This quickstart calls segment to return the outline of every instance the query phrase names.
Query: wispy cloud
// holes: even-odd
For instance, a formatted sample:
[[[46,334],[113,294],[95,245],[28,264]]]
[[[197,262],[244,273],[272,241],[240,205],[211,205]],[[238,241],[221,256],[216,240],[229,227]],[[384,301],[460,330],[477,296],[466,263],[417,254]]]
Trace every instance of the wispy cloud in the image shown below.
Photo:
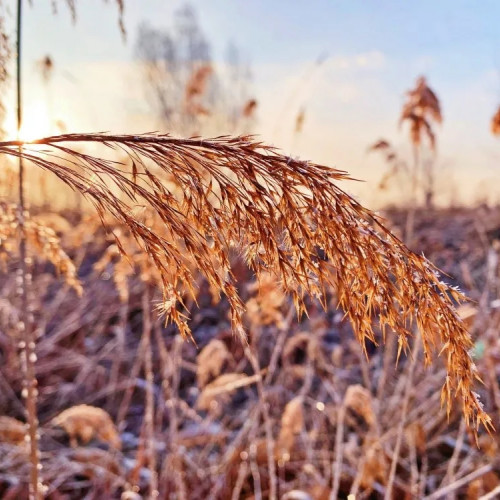
[[[350,55],[344,55],[332,57],[327,60],[325,64],[326,67],[331,69],[348,71],[359,70],[378,70],[384,68],[387,63],[387,58],[385,54],[378,50],[371,50],[366,52],[357,53]]]
[[[320,66],[313,62],[306,64],[257,64],[253,67],[255,96],[258,102],[258,122],[256,131],[266,142],[270,142],[290,153],[347,170],[354,176],[369,181],[365,183],[353,183],[347,187],[370,204],[383,203],[385,195],[395,200],[399,192],[380,193],[375,188],[385,167],[378,157],[366,154],[367,145],[382,137],[388,138],[405,154],[410,155],[405,130],[398,129],[397,124],[403,92],[412,85],[412,75],[395,89],[390,80],[398,63],[376,49],[355,54],[334,56]],[[147,98],[140,70],[135,62],[104,61],[89,63],[78,63],[55,72],[53,82],[46,89],[34,71],[26,75],[25,94],[25,109],[29,116],[30,109],[38,109],[35,101],[43,101],[52,119],[64,121],[68,130],[130,132],[158,129],[158,124]],[[455,179],[459,199],[472,201],[486,189],[484,179],[500,178],[497,173],[500,154],[500,141],[494,139],[489,132],[489,121],[499,100],[497,72],[489,70],[470,77],[468,85],[432,77],[430,81],[442,101],[445,120],[438,132],[439,161],[447,170],[441,169],[442,176]],[[300,109],[306,110],[303,131],[298,135],[294,133],[295,118]],[[444,182],[443,203],[451,196],[449,184]],[[64,77],[64,71],[72,73],[71,81]],[[411,64],[420,64],[416,59]]]

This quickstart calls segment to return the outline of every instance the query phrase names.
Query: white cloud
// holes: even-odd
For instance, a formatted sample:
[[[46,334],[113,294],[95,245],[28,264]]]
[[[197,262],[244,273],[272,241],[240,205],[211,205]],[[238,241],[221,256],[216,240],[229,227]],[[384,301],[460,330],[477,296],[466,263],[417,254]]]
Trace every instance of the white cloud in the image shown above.
[[[331,69],[338,70],[350,71],[363,69],[364,70],[378,70],[383,68],[386,66],[387,62],[386,56],[381,52],[377,50],[372,50],[365,52],[359,53],[347,56],[346,55],[330,57],[325,63],[325,66]]]

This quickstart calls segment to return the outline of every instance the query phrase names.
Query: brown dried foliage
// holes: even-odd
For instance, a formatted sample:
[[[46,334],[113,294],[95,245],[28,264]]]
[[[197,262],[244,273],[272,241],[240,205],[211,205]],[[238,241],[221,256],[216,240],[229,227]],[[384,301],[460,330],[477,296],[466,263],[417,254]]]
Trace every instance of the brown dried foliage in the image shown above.
[[[37,65],[41,74],[42,78],[45,82],[47,82],[51,79],[53,72],[54,68],[54,64],[53,60],[50,55],[45,55],[41,60],[37,62]]]
[[[101,475],[103,471],[112,475],[123,476],[124,472],[121,466],[113,455],[106,451],[98,448],[77,448],[71,453],[71,457],[73,464],[78,464],[78,473],[91,479]]]
[[[435,135],[432,128],[432,121],[439,123],[443,122],[439,100],[433,91],[429,88],[425,77],[421,76],[417,80],[415,88],[407,92],[407,99],[403,107],[400,119],[400,123],[409,122],[410,126],[410,133],[413,144],[420,145],[423,132],[426,135],[433,150],[435,149]]]
[[[349,386],[345,394],[344,403],[345,407],[360,415],[371,429],[376,424],[376,418],[372,403],[372,398],[369,390],[358,384]]]
[[[244,104],[242,112],[242,116],[246,118],[252,118],[254,115],[258,104],[256,99],[252,98],[253,99],[250,99]]]
[[[373,484],[376,480],[382,484],[386,484],[389,471],[389,464],[387,456],[385,454],[383,447],[376,439],[367,449],[364,456],[363,467],[361,474],[361,485],[363,489],[370,490],[373,486]]]
[[[495,114],[492,118],[491,123],[491,130],[493,135],[500,135],[500,105]]]
[[[212,339],[201,351],[197,358],[197,378],[198,386],[201,388],[205,387],[210,381],[218,377],[223,371],[224,367],[231,365],[233,361],[231,355],[224,342],[218,339]]]
[[[8,33],[6,26],[8,23],[8,19],[10,15],[9,9],[5,1],[0,1],[0,95],[3,96],[7,89],[7,85],[9,81],[9,64],[13,51],[11,36]],[[2,136],[5,132],[1,126],[6,114],[5,105],[2,98],[0,101],[0,133]]]
[[[108,265],[112,265],[113,269],[112,278],[118,292],[119,296],[121,302],[126,303],[129,298],[128,278],[136,273],[134,268],[127,259],[123,259],[118,246],[113,244],[108,247],[100,259],[94,265],[94,270],[100,273],[104,272]]]
[[[27,212],[21,216],[25,218],[24,225],[26,236],[29,246],[33,251],[33,258],[41,255],[46,260],[52,263],[59,274],[65,281],[70,286],[80,295],[82,294],[82,287],[77,275],[75,267],[72,261],[62,248],[59,238],[54,230],[40,220],[33,218],[32,219]],[[13,254],[17,252],[19,235],[18,231],[19,219],[21,215],[17,206],[12,204],[0,203],[0,261],[4,267]]]
[[[295,119],[295,133],[301,133],[302,131],[305,119],[305,109],[301,108],[297,115]]]
[[[380,190],[386,189],[389,181],[401,173],[408,173],[409,171],[408,166],[405,161],[401,159],[394,148],[391,143],[384,139],[380,139],[368,148],[368,152],[378,152],[382,154],[389,168],[384,174],[378,185]]]
[[[249,292],[257,292],[255,297],[250,298],[246,303],[246,310],[249,321],[252,326],[256,326],[276,324],[281,329],[284,323],[284,318],[281,309],[285,302],[286,298],[275,277],[267,273],[263,273],[260,282],[256,282],[248,286]]]
[[[14,418],[6,416],[0,416],[0,442],[13,444],[20,445],[25,444],[26,424]]]
[[[194,70],[186,84],[184,100],[184,105],[187,112],[194,115],[204,115],[209,114],[209,110],[205,107],[201,101],[207,87],[209,79],[213,73],[213,67],[209,64],[203,64]]]
[[[197,408],[201,410],[221,411],[222,407],[229,402],[232,396],[232,393],[242,386],[248,385],[247,381],[255,382],[255,380],[240,373],[225,373],[216,378],[216,379],[204,387],[197,401]]]
[[[101,257],[93,266],[94,270],[99,273],[104,273],[108,269],[119,295],[120,301],[125,304],[129,299],[129,279],[135,276],[145,284],[161,284],[161,277],[156,268],[137,242],[126,226],[113,224],[110,220],[105,222],[112,228],[113,239],[113,243],[109,245],[103,253]],[[149,226],[154,224],[154,217],[142,217],[142,223]],[[127,252],[125,256],[120,250],[120,248],[126,248]]]
[[[53,425],[63,427],[69,436],[73,446],[76,446],[78,439],[84,444],[96,438],[108,443],[117,449],[121,448],[120,438],[115,426],[108,413],[100,408],[83,404],[69,408],[61,413],[52,420]]]
[[[306,294],[323,302],[328,288],[336,289],[339,305],[350,319],[358,340],[364,348],[366,339],[376,342],[373,319],[377,315],[384,338],[388,328],[398,334],[399,352],[407,351],[414,323],[422,333],[426,364],[431,361],[433,349],[440,346],[448,371],[442,393],[442,401],[450,405],[455,393],[461,396],[465,418],[469,424],[490,426],[490,421],[472,388],[478,373],[469,355],[472,342],[454,307],[454,300],[463,301],[463,294],[440,281],[438,272],[426,259],[413,253],[381,223],[380,219],[339,188],[336,183],[349,178],[346,173],[328,167],[290,158],[248,137],[204,139],[177,139],[166,135],[118,136],[103,134],[68,134],[25,143],[20,154],[18,141],[0,142],[0,153],[14,157],[19,156],[52,173],[91,202],[101,217],[112,216],[126,226],[158,270],[163,290],[162,313],[176,324],[184,337],[191,337],[184,310],[184,287],[196,298],[192,262],[213,287],[225,295],[229,303],[233,328],[244,339],[242,324],[243,305],[238,295],[230,266],[229,251],[234,247],[241,249],[247,263],[259,277],[268,272],[278,279],[284,291],[292,295],[298,315],[304,313]],[[73,149],[70,144],[100,145],[125,152],[129,159],[130,176],[125,163],[113,161]],[[140,206],[151,210],[159,224],[151,227],[137,217],[134,209]],[[182,189],[182,197],[176,196],[160,181],[163,174],[174,177]],[[116,239],[120,252],[127,253]]]
[[[303,399],[301,396],[297,396],[286,404],[281,420],[281,427],[276,444],[275,453],[276,460],[289,461],[298,435],[304,430],[304,418]]]

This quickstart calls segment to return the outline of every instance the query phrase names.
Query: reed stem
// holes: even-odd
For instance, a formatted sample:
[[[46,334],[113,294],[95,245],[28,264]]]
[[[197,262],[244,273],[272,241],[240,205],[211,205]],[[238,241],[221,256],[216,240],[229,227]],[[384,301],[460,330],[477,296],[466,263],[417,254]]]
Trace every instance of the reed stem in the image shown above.
[[[19,147],[19,216],[18,220],[20,265],[18,272],[18,281],[19,287],[18,292],[21,298],[20,327],[22,338],[20,345],[25,376],[23,394],[26,398],[26,407],[30,453],[30,474],[29,499],[37,500],[42,497],[39,481],[39,472],[40,466],[39,459],[38,436],[37,401],[37,381],[35,372],[36,350],[32,313],[29,309],[28,289],[31,276],[28,270],[29,260],[27,256],[25,222],[27,214],[25,199],[25,173],[22,155],[22,142]],[[18,138],[20,141],[20,132],[22,124],[21,52],[22,0],[17,1],[17,49],[16,60],[17,122]]]

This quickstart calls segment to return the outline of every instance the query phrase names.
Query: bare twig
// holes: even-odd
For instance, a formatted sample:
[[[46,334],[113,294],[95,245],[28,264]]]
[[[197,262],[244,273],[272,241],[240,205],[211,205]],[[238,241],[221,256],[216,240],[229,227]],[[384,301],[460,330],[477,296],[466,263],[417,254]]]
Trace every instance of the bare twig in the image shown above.
[[[444,487],[439,489],[430,495],[423,498],[423,500],[436,500],[445,496],[446,495],[455,491],[461,487],[482,476],[493,470],[495,464],[487,464],[475,470],[452,483]]]

